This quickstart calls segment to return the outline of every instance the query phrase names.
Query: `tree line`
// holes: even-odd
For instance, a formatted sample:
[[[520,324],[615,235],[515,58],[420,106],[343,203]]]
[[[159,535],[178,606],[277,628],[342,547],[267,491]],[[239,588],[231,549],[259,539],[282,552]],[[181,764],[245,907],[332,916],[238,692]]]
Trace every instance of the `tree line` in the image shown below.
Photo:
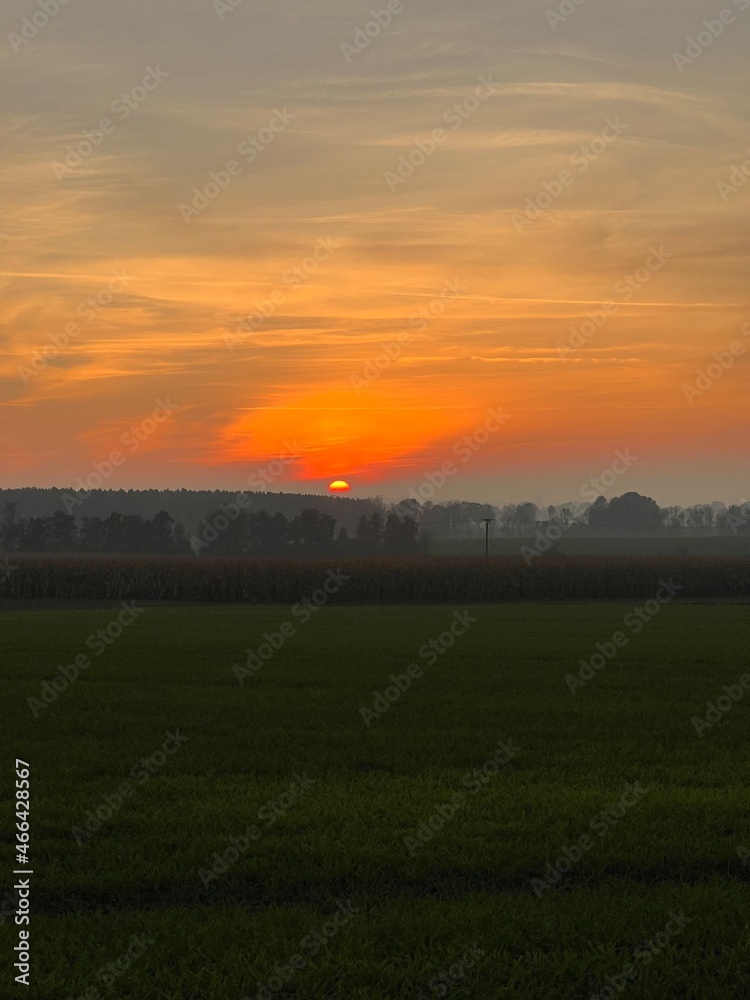
[[[104,517],[55,511],[49,515],[23,516],[20,504],[10,500],[0,503],[0,550],[6,552],[66,552],[122,554],[243,556],[412,555],[427,550],[431,539],[483,538],[487,519],[493,536],[525,538],[553,522],[572,534],[611,535],[626,533],[646,535],[725,535],[750,534],[750,502],[729,506],[719,503],[661,509],[652,498],[632,492],[610,499],[600,496],[591,504],[572,503],[548,507],[544,512],[531,502],[498,506],[455,501],[439,504],[408,500],[388,506],[377,498],[356,509],[364,512],[350,524],[314,505],[288,515],[278,509],[244,510],[237,495],[211,507],[205,516],[186,525],[164,509],[150,517],[115,511]]]
[[[393,508],[387,510],[378,506],[371,514],[360,516],[353,533],[344,526],[338,526],[336,518],[315,508],[309,508],[289,520],[279,512],[272,515],[265,511],[247,512],[232,504],[222,506],[205,519],[198,531],[189,538],[190,547],[198,555],[222,556],[293,557],[338,555],[342,556],[413,555],[420,553],[425,547],[416,519]]]
[[[20,518],[17,505],[7,501],[0,510],[0,545],[5,552],[142,554],[165,555],[189,554],[190,548],[184,528],[163,511],[151,518],[113,513],[106,518],[85,516],[78,518],[60,511],[46,517]]]
[[[80,518],[84,516],[106,518],[115,513],[151,519],[160,512],[166,512],[176,521],[182,524],[188,533],[193,532],[209,513],[223,504],[241,502],[243,506],[273,514],[280,511],[289,520],[312,506],[333,516],[351,532],[362,515],[370,514],[379,504],[378,499],[355,498],[343,496],[266,492],[262,490],[173,490],[95,489],[85,492],[71,488],[47,488],[28,487],[16,489],[0,489],[0,510],[5,502],[15,502],[24,517],[48,517],[58,511]]]
[[[532,502],[505,505],[501,507],[460,502],[422,505],[418,518],[421,529],[434,537],[473,538],[484,534],[484,518],[490,518],[492,535],[504,537],[523,537],[533,535],[539,527],[552,523],[560,525],[574,534],[611,534],[640,532],[645,535],[721,535],[750,534],[750,502],[728,505],[719,502],[682,507],[677,506],[661,507],[651,498],[632,492],[610,499],[600,496],[592,503],[575,502],[549,506],[544,510]]]
[[[152,518],[114,513],[105,518],[85,516],[79,518],[59,511],[47,517],[21,518],[17,503],[5,502],[0,509],[0,547],[4,552],[181,555],[228,557],[263,557],[415,555],[425,549],[416,520],[408,515],[377,507],[370,515],[362,515],[352,533],[344,526],[338,526],[336,518],[315,508],[308,508],[290,519],[281,513],[243,511],[237,504],[222,504],[208,515],[194,532],[190,534],[164,510]]]

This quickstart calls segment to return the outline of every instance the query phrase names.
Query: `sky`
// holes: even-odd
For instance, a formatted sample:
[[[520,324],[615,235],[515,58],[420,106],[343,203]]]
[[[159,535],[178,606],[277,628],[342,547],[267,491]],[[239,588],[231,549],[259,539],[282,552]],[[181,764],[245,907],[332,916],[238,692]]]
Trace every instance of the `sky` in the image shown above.
[[[610,496],[635,489],[665,504],[745,500],[748,455],[750,131],[748,127],[750,0],[560,0],[375,0],[161,0],[6,0],[0,13],[1,179],[5,195],[0,214],[0,486],[170,487],[320,492],[336,477],[350,481],[353,495],[557,503],[574,498],[614,467]]]

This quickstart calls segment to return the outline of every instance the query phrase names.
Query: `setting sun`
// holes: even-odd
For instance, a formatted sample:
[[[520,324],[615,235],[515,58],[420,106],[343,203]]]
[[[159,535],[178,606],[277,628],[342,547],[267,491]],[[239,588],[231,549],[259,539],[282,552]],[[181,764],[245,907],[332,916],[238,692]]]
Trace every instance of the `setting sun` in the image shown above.
[[[0,668],[14,756],[14,893],[0,892],[3,914],[14,912],[13,978],[29,995],[90,998],[122,977],[122,997],[370,997],[615,997],[665,997],[741,998],[734,971],[747,955],[747,917],[735,890],[750,871],[750,835],[740,819],[741,757],[750,710],[750,672],[738,677],[750,598],[750,143],[748,111],[750,0],[433,0],[287,0],[255,4],[252,0],[1,0],[0,67],[14,97],[0,108],[2,204],[0,236]]]

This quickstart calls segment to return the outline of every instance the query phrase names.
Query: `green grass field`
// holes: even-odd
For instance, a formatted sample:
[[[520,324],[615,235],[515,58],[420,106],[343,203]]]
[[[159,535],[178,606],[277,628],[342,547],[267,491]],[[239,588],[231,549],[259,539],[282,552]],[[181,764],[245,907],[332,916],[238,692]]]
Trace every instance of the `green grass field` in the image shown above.
[[[750,695],[699,736],[691,721],[749,670],[746,607],[668,604],[636,635],[622,624],[634,605],[527,605],[471,606],[476,620],[450,647],[444,634],[463,607],[323,607],[305,623],[283,607],[149,607],[111,643],[86,639],[115,619],[116,609],[2,611],[4,728],[15,736],[3,767],[12,787],[13,754],[31,764],[32,987],[9,989],[15,931],[4,900],[5,995],[55,1000],[238,1000],[271,996],[349,1000],[441,997],[510,1000],[577,1000],[623,996],[637,1000],[723,1000],[745,996],[750,947],[750,892],[738,848],[750,848],[747,739]],[[296,632],[241,685],[231,669],[289,619]],[[628,643],[574,695],[564,680],[621,630]],[[42,682],[84,653],[92,663],[78,678],[43,703]],[[414,663],[423,671],[393,702],[375,699]],[[3,796],[3,831],[12,831],[11,806]],[[433,637],[441,652],[419,656]]]

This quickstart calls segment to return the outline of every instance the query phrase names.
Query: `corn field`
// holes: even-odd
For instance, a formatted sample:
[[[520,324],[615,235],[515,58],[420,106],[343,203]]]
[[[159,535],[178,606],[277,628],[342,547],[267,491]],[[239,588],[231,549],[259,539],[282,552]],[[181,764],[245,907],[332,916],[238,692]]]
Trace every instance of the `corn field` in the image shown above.
[[[530,566],[520,557],[367,559],[351,560],[259,560],[175,558],[114,556],[90,557],[15,556],[0,576],[0,606],[10,601],[57,600],[128,600],[272,604],[292,604],[320,590],[330,571],[342,573],[344,582],[332,595],[326,594],[326,603],[344,604],[455,603],[524,601],[649,600],[670,578],[678,588],[678,599],[715,599],[750,600],[750,559],[730,559],[574,557],[540,559]]]

